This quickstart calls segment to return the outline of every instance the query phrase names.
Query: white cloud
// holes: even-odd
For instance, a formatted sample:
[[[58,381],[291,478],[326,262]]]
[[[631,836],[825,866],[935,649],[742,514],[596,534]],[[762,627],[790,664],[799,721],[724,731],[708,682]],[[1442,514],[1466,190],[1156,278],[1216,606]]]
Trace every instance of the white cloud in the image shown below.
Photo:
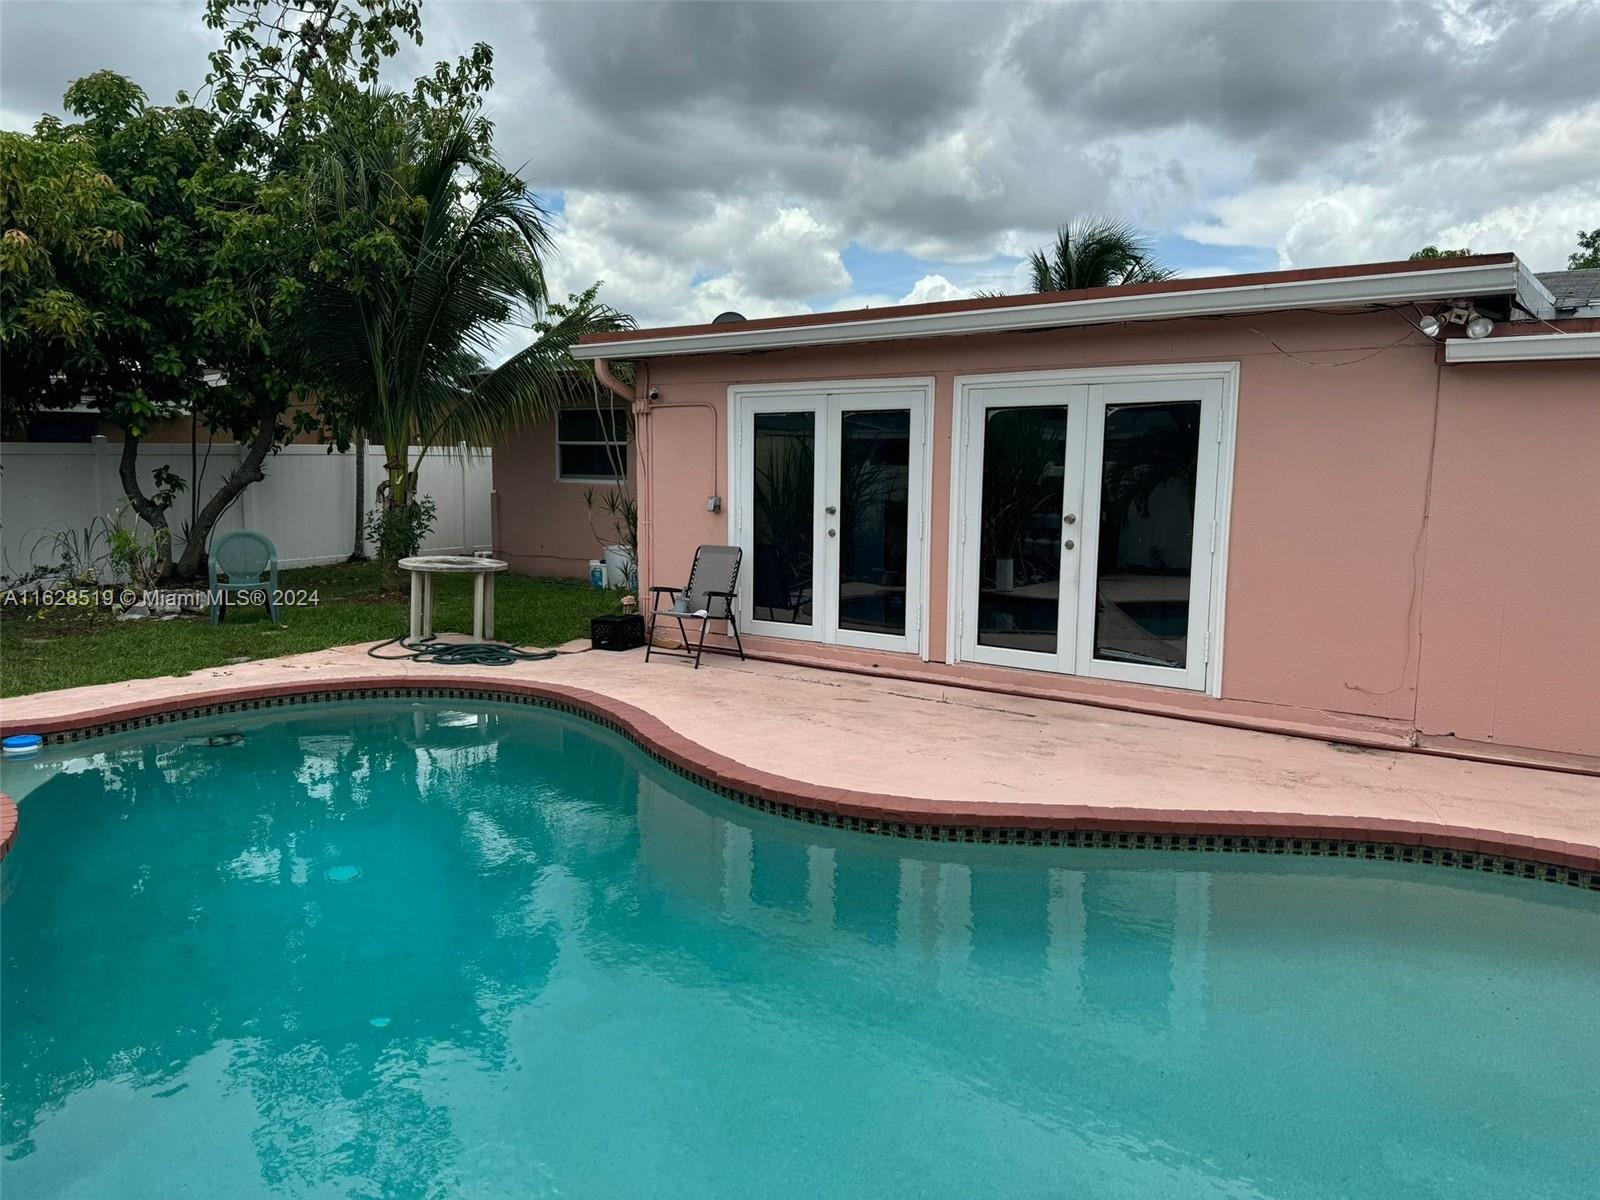
[[[660,215],[626,197],[591,193],[568,193],[563,227],[555,239],[557,253],[551,267],[552,290],[558,294],[579,290],[598,278],[604,281],[601,297],[633,314],[643,325],[701,322],[731,308],[751,318],[800,310],[809,296],[845,289],[851,284],[830,231],[801,208],[768,208],[764,213],[759,202],[735,204],[707,201],[680,214]]]
[[[780,208],[775,218],[753,234],[739,239],[730,249],[729,260],[742,285],[751,289],[755,294],[794,300],[847,288],[851,281],[838,249],[842,239],[837,229],[819,222],[805,207]]]
[[[1183,237],[1208,245],[1271,247],[1283,268],[1402,258],[1428,243],[1470,248],[1480,253],[1514,251],[1538,270],[1559,269],[1575,244],[1575,230],[1591,227],[1596,218],[1595,197],[1600,192],[1600,104],[1578,112],[1556,114],[1523,137],[1501,137],[1419,158],[1386,147],[1367,180],[1322,173],[1293,182],[1248,186],[1209,201],[1205,218],[1181,226]]]
[[[961,299],[969,295],[970,290],[959,287],[941,274],[930,274],[920,278],[900,302],[906,304],[916,304]]]
[[[551,281],[560,292],[605,279],[604,297],[651,325],[704,320],[729,307],[753,316],[1023,288],[1026,256],[1075,215],[1103,214],[1135,221],[1172,247],[1174,232],[1221,250],[1219,264],[1197,267],[1174,246],[1170,264],[1189,276],[1253,267],[1266,257],[1285,267],[1400,257],[1429,242],[1520,252],[1537,268],[1561,267],[1579,229],[1600,221],[1600,111],[1591,82],[1600,51],[1600,5],[1504,5],[1467,0],[1406,4],[771,5],[578,5],[457,2],[425,6],[426,45],[385,72],[391,83],[482,38],[498,48],[499,79],[489,104],[502,157],[567,204]],[[106,64],[136,71],[157,99],[203,75],[206,32],[189,3],[0,4],[0,107],[8,124],[25,125],[74,78]],[[895,276],[850,279],[849,246],[892,257]]]

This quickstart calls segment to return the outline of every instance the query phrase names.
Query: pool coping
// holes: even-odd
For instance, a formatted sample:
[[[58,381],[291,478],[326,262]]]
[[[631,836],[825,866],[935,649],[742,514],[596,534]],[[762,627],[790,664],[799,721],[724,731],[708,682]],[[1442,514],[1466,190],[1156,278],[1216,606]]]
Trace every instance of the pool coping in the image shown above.
[[[620,733],[667,767],[731,800],[778,816],[868,833],[930,841],[1349,857],[1424,863],[1532,878],[1600,892],[1600,846],[1471,827],[1383,818],[1234,810],[1178,810],[1117,806],[932,800],[820,785],[773,774],[718,753],[673,730],[662,719],[631,703],[569,685],[445,672],[425,678],[359,676],[230,686],[183,696],[120,703],[61,716],[26,721],[27,731],[43,734],[49,746],[227,713],[353,699],[414,697],[526,703],[573,713]],[[19,820],[14,802],[0,803],[0,858],[17,839]],[[22,722],[0,719],[0,736],[21,730]]]
[[[19,812],[16,804],[10,796],[0,791],[0,859],[3,859],[15,843],[19,829]]]

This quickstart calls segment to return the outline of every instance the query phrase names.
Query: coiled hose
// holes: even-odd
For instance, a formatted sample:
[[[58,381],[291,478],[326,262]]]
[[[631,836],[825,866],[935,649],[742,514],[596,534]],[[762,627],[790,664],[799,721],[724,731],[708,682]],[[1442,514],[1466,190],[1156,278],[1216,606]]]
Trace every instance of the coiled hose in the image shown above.
[[[370,657],[384,661],[410,661],[447,666],[505,666],[520,662],[544,661],[556,657],[558,652],[552,650],[532,651],[500,642],[441,642],[429,637],[412,643],[407,635],[401,635],[371,647],[367,652]],[[380,654],[380,650],[396,645],[406,652],[399,654]]]

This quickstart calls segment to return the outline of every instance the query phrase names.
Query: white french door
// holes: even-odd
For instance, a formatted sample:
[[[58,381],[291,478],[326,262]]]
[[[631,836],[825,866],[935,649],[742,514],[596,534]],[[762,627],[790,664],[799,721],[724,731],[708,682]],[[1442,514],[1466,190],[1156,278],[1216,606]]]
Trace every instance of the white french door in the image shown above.
[[[741,626],[756,634],[891,651],[920,651],[925,627],[928,425],[931,383],[915,381],[878,384],[777,385],[730,388],[730,536],[745,554],[739,601]]]
[[[1225,526],[1235,368],[1221,367],[1121,369],[978,377],[957,381],[956,535],[952,540],[953,659],[1201,690],[1216,690],[1220,624],[1221,548]]]

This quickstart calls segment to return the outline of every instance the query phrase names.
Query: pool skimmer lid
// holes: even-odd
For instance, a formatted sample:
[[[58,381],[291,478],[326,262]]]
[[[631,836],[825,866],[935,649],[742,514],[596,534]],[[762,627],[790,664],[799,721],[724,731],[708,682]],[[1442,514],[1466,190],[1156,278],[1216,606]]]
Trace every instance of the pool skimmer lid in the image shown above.
[[[43,745],[43,737],[35,733],[27,733],[7,736],[0,740],[0,752],[6,758],[19,758],[31,756],[39,751]]]

